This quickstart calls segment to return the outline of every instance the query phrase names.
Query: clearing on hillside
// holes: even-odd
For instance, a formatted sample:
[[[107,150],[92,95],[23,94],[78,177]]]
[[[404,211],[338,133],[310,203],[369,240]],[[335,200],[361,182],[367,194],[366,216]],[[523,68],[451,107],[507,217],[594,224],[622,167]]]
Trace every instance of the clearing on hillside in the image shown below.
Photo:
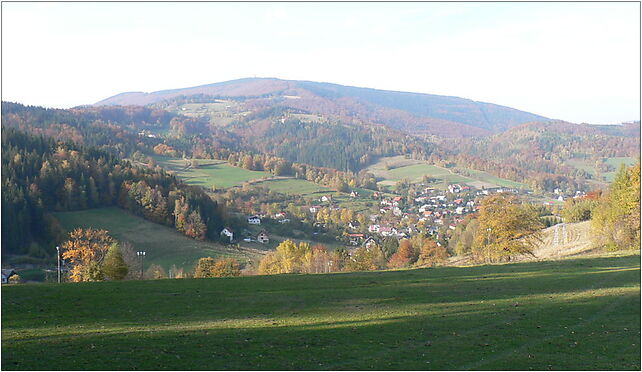
[[[192,167],[187,164],[187,160],[176,158],[162,157],[158,156],[154,158],[160,166],[168,170],[173,172],[187,184],[194,185],[203,186],[210,189],[214,187],[223,189],[240,185],[244,182],[264,178],[271,177],[271,173],[260,171],[253,171],[229,165],[227,162],[219,160],[203,159],[197,159],[198,167]]]
[[[254,249],[243,248],[238,249],[207,241],[198,241],[187,237],[166,226],[156,224],[115,207],[68,212],[63,212],[54,214],[66,231],[70,231],[77,227],[86,228],[90,227],[108,230],[118,241],[131,243],[136,250],[146,250],[145,267],[154,264],[162,265],[167,271],[173,264],[188,271],[192,269],[200,257],[217,257],[223,256],[232,257],[242,262],[261,256],[261,252]]]
[[[631,157],[611,157],[609,158],[603,158],[606,165],[612,167],[612,171],[600,173],[598,178],[596,175],[597,171],[595,161],[590,159],[578,159],[578,158],[567,160],[568,164],[578,169],[582,169],[596,178],[595,181],[601,183],[608,182],[612,182],[620,166],[623,164],[627,166],[631,166],[637,161]]]
[[[478,188],[510,187],[521,188],[527,188],[527,185],[494,176],[486,172],[462,167],[450,169],[428,164],[428,162],[406,158],[405,156],[396,156],[392,157],[382,157],[378,161],[367,168],[367,170],[374,174],[377,178],[382,179],[377,183],[388,187],[392,187],[399,181],[406,179],[413,183],[420,183],[425,175],[436,180],[429,183],[430,186],[442,189],[446,189],[449,184],[460,183],[466,184]]]
[[[252,277],[4,286],[2,306],[2,370],[125,370],[573,370],[640,370],[640,255],[632,255],[459,268],[454,267],[378,272],[308,275],[281,275]]]

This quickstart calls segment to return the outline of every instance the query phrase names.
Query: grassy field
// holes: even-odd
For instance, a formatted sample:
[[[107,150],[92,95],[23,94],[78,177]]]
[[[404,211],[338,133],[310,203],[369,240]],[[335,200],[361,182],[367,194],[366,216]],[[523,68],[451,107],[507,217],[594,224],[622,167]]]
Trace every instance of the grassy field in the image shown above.
[[[481,171],[468,168],[459,168],[471,175],[471,177],[484,185],[484,187],[491,187],[498,186],[502,187],[521,188],[529,188],[526,184],[497,177],[484,171]],[[481,187],[470,182],[465,182],[479,188]],[[486,184],[490,185],[492,186],[487,186]]]
[[[326,187],[306,180],[291,178],[286,178],[284,179],[274,179],[258,182],[255,184],[262,186],[264,186],[273,191],[285,194],[297,194],[306,197],[320,197],[326,193],[334,194],[334,191]]]
[[[602,173],[602,180],[597,180],[600,181],[612,182],[621,164],[625,164],[626,166],[630,166],[634,164],[636,160],[631,157],[612,157],[610,158],[606,158],[605,163],[613,167],[614,171]],[[568,164],[578,169],[581,169],[594,176],[596,172],[595,166],[595,162],[590,159],[572,159],[568,161]]]
[[[269,172],[247,170],[242,168],[230,166],[227,162],[217,160],[201,159],[197,160],[200,165],[196,168],[185,169],[186,160],[177,158],[161,157],[159,156],[154,158],[160,166],[168,170],[175,172],[177,177],[183,179],[187,184],[203,186],[207,188],[214,186],[218,188],[227,188],[240,185],[244,182],[271,176]]]
[[[231,278],[4,286],[2,306],[2,370],[134,370],[471,370],[640,370],[640,255],[631,255],[460,268],[455,267],[383,272]]]
[[[257,255],[254,251],[245,249],[240,250],[226,247],[217,243],[193,240],[177,232],[172,228],[153,223],[129,213],[121,209],[112,207],[113,208],[102,208],[71,212],[56,213],[55,216],[66,230],[70,231],[77,227],[85,228],[90,227],[108,230],[111,235],[121,242],[128,242],[132,244],[135,250],[146,250],[145,267],[155,263],[167,269],[173,265],[190,271],[200,257],[208,257],[231,256],[243,262]]]
[[[408,159],[402,156],[380,158],[378,162],[368,167],[368,170],[381,180],[379,184],[390,187],[394,186],[397,182],[406,179],[413,183],[421,182],[424,175],[437,179],[439,181],[429,184],[433,187],[444,189],[450,184],[458,183],[467,184],[479,188],[483,187],[488,188],[503,186],[507,187],[526,188],[526,185],[494,176],[486,172],[467,168],[459,168],[468,173],[468,176],[457,174],[446,168],[435,166],[419,160]]]

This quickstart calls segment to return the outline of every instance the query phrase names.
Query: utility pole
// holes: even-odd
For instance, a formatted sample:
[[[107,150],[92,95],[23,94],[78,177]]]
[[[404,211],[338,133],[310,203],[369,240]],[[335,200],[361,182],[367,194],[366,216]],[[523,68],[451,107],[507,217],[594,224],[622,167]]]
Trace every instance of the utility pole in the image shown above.
[[[144,257],[146,253],[145,251],[137,251],[136,253],[141,259],[141,263],[140,280],[144,279],[143,278],[144,258]]]
[[[60,254],[60,250],[59,246],[56,246],[57,254],[57,275],[58,283],[61,283],[61,267]]]

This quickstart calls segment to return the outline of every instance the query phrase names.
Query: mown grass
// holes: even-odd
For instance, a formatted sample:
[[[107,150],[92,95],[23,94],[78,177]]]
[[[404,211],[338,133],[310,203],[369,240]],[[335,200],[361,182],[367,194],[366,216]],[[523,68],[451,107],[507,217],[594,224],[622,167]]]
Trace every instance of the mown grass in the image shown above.
[[[187,237],[166,226],[156,224],[117,208],[111,207],[69,212],[55,213],[54,215],[66,231],[71,231],[77,227],[86,228],[90,227],[108,230],[110,235],[122,243],[127,242],[131,244],[136,251],[140,250],[147,251],[144,262],[145,268],[154,263],[160,265],[167,269],[174,265],[189,271],[201,257],[218,257],[223,256],[232,257],[242,262],[246,261],[254,256],[251,251],[230,248],[217,243],[206,241],[198,241]]]
[[[630,166],[634,164],[636,160],[631,157],[612,157],[610,158],[605,158],[605,163],[613,167],[614,171],[602,173],[600,181],[612,182],[621,164],[625,164],[626,166]],[[578,169],[581,169],[594,176],[595,176],[596,172],[595,163],[592,159],[572,159],[568,161],[568,164]]]
[[[244,182],[271,176],[270,172],[254,171],[232,166],[226,162],[218,160],[198,159],[198,167],[186,169],[186,160],[176,158],[160,157],[154,157],[161,167],[172,171],[187,184],[202,186],[210,189],[214,186],[217,188],[227,188],[240,185]]]
[[[320,197],[326,193],[334,193],[334,191],[324,186],[318,185],[312,182],[306,180],[291,178],[285,179],[275,179],[263,181],[256,184],[258,185],[266,187],[272,191],[287,194],[294,194],[301,195],[305,197],[314,196]]]
[[[471,177],[484,183],[490,184],[490,186],[486,185],[485,187],[491,187],[494,185],[502,187],[521,188],[529,188],[526,184],[501,178],[493,175],[486,172],[468,168],[460,168],[464,171],[470,173]]]
[[[203,279],[3,286],[2,317],[2,369],[90,370],[134,369],[151,370],[328,370],[462,370],[640,370],[640,255],[487,266],[359,273]]]
[[[424,175],[438,180],[429,184],[433,187],[444,189],[450,184],[458,183],[467,184],[478,188],[485,187],[507,187],[526,188],[525,184],[497,177],[486,172],[467,168],[460,168],[470,174],[469,176],[454,173],[448,169],[428,164],[422,161],[404,158],[404,156],[397,156],[393,157],[383,157],[376,163],[368,167],[368,170],[372,172],[378,177],[382,179],[379,183],[385,186],[393,186],[399,181],[406,179],[413,183],[421,182]]]

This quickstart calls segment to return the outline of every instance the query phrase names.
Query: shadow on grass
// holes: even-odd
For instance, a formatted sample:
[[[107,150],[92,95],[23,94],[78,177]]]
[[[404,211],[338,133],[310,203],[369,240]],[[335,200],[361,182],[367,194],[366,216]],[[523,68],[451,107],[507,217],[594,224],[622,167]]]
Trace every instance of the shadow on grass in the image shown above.
[[[503,314],[483,310],[467,316],[455,313],[386,317],[371,320],[283,326],[272,324],[254,327],[212,328],[205,325],[172,329],[151,329],[102,334],[76,335],[29,340],[3,341],[2,369],[105,370],[117,369],[170,370],[234,370],[401,369],[406,370],[483,368],[494,369],[598,369],[634,370],[640,367],[639,348],[629,346],[639,340],[639,324],[631,324],[622,316],[639,315],[639,296],[600,296],[573,303],[561,301],[543,301],[528,308]],[[629,325],[630,332],[621,331],[622,325]],[[594,352],[600,353],[601,358],[595,358]]]
[[[72,283],[60,285],[18,286],[5,288],[3,305],[3,329],[30,327],[72,326],[76,324],[145,324],[156,319],[181,319],[185,321],[208,321],[233,318],[238,319],[284,314],[293,311],[322,316],[340,310],[352,310],[346,303],[354,305],[429,305],[449,303],[510,300],[517,297],[560,294],[605,288],[639,286],[639,264],[634,257],[580,259],[546,263],[519,263],[507,265],[376,272],[315,275],[285,275],[233,278],[89,283]],[[60,317],[59,314],[73,314],[73,317]]]

